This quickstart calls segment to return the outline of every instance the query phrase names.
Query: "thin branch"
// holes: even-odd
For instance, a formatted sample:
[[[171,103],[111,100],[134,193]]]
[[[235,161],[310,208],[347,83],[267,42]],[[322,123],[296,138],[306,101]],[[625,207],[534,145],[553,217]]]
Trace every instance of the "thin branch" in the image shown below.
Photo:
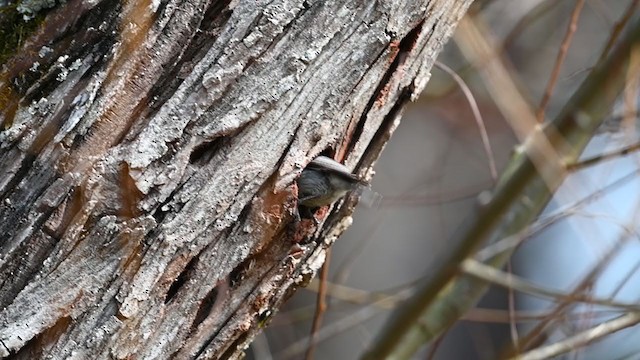
[[[355,262],[355,261],[367,248],[374,238],[374,234],[383,223],[383,219],[386,214],[382,211],[377,211],[371,225],[367,229],[366,233],[354,241],[355,245],[344,258],[341,264],[335,269],[334,282],[342,283],[346,281],[350,268]],[[386,196],[382,200],[384,203]]]
[[[459,244],[452,253],[441,259],[442,268],[419,286],[414,296],[399,307],[394,315],[364,355],[363,359],[376,359],[388,357],[409,358],[427,342],[432,341],[459,319],[486,292],[487,284],[467,276],[458,277],[454,269],[484,244],[521,232],[538,216],[568,174],[558,160],[568,163],[576,160],[608,113],[623,87],[631,47],[640,42],[640,22],[637,22],[621,40],[606,61],[596,66],[561,112],[543,131],[531,125],[537,123],[533,114],[528,114],[528,105],[518,94],[502,99],[494,98],[509,120],[521,119],[512,123],[517,136],[529,136],[523,142],[523,148],[512,158],[495,190],[477,205],[477,210],[457,228],[450,243]],[[495,55],[495,46],[491,44],[491,36],[477,19],[466,18],[459,23],[456,38],[463,52],[478,66],[490,92],[502,95],[507,91],[519,92],[509,75]],[[501,267],[512,253],[508,251],[490,260],[495,267]],[[510,221],[503,221],[508,215]],[[505,83],[510,89],[504,90]]]
[[[622,16],[620,20],[614,25],[606,44],[599,58],[598,62],[602,62],[606,57],[609,53],[613,46],[616,42],[623,30],[639,6],[640,4],[640,0],[632,0],[629,6]]]
[[[434,65],[450,75],[458,85],[463,92],[471,108],[475,120],[479,129],[485,153],[488,159],[490,172],[492,178],[495,182],[498,176],[495,162],[495,158],[487,132],[486,127],[477,103],[472,92],[465,82],[455,71],[446,65],[438,61],[436,61]]]
[[[602,154],[585,159],[576,163],[567,165],[567,169],[571,171],[581,170],[582,169],[601,163],[601,162],[624,156],[636,151],[640,150],[640,143],[636,143],[610,152],[605,154]]]
[[[385,303],[389,302],[391,298],[407,298],[414,290],[404,290],[388,298],[383,298],[372,303],[371,306],[364,307],[322,328],[315,334],[317,343],[324,341],[366,321],[381,313]],[[297,358],[307,347],[309,339],[304,338],[291,344],[285,349],[273,357],[278,359],[284,359]]]
[[[515,275],[503,272],[495,268],[472,259],[467,259],[461,264],[460,269],[467,274],[479,279],[507,288],[511,288],[518,291],[539,297],[549,298],[555,301],[578,302],[630,310],[640,311],[640,305],[633,303],[623,303],[610,300],[596,298],[580,294],[568,293],[547,288],[534,284]]]
[[[613,7],[603,2],[609,0],[589,0],[585,6],[589,6],[594,14],[598,16],[600,20],[609,26],[613,26],[614,20],[614,11]]]
[[[518,350],[519,338],[515,316],[516,311],[515,308],[515,300],[514,291],[513,287],[508,287],[508,306],[509,320],[510,332],[512,344]],[[507,270],[509,275],[512,275],[512,269],[511,262],[510,259],[507,263]]]
[[[513,359],[524,360],[542,360],[551,358],[571,351],[577,348],[585,346],[589,344],[613,333],[640,323],[640,313],[636,312],[632,312],[627,314],[606,322],[601,323],[592,328],[577,334],[559,342],[546,346],[542,346],[523,354],[516,355]]]
[[[577,0],[571,16],[570,22],[566,32],[557,56],[556,62],[542,99],[537,111],[536,116],[537,120],[541,123],[544,122],[544,117],[547,106],[551,98],[559,76],[562,64],[563,64],[569,49],[573,36],[577,29],[577,23],[579,19],[581,11],[586,0]]]
[[[640,170],[634,170],[604,187],[573,203],[562,207],[538,220],[532,225],[517,233],[495,242],[478,251],[475,256],[476,260],[484,262],[489,260],[503,253],[512,251],[527,239],[563,219],[576,214],[578,209],[582,206],[586,205],[598,199],[608,192],[616,189],[632,181],[636,180]],[[621,227],[626,230],[626,227],[622,226]]]
[[[306,360],[312,360],[315,349],[318,342],[317,339],[317,334],[321,326],[323,315],[327,308],[326,297],[327,287],[326,285],[328,280],[331,249],[330,247],[326,252],[326,258],[321,270],[318,290],[317,295],[317,300],[316,309],[309,338],[309,342],[305,357]]]
[[[610,248],[603,254],[601,258],[583,278],[578,285],[571,289],[571,294],[579,294],[585,292],[587,289],[592,288],[594,283],[598,276],[602,273],[623,247],[624,243],[628,240],[629,236],[635,235],[636,230],[628,226],[626,230]],[[571,305],[571,298],[561,300],[547,318],[543,320],[532,329],[530,330],[528,334],[521,338],[521,342],[519,348],[526,350],[534,344],[538,344],[540,339],[548,325],[555,321],[564,310]],[[635,219],[637,215],[637,210],[635,215],[630,219]]]
[[[629,130],[627,133],[627,138],[632,138],[633,131],[636,127],[635,120],[637,116],[633,115],[638,113],[638,97],[640,82],[640,49],[636,47],[632,49],[631,54],[630,66],[627,72],[627,79],[625,88],[623,94],[623,115],[622,128]]]
[[[405,194],[393,196],[384,196],[381,203],[381,207],[396,207],[419,206],[440,205],[460,201],[467,200],[476,196],[480,192],[492,186],[488,183],[486,185],[482,184],[467,187],[439,193],[440,194],[419,194],[408,192]]]
[[[362,308],[351,314],[322,328],[315,334],[316,342],[320,343],[320,342],[324,341],[366,321],[379,314],[382,310],[375,306],[371,306]],[[308,348],[309,337],[306,337],[289,345],[283,350],[274,356],[277,359],[299,359],[301,354]]]
[[[409,284],[402,286],[402,290],[398,289],[381,292],[372,292],[354,288],[338,284],[327,282],[326,286],[327,290],[327,296],[344,302],[361,305],[369,305],[377,307],[381,309],[391,309],[395,307],[403,301],[407,299],[408,290],[414,286]],[[545,319],[550,313],[550,311],[537,311],[533,312],[521,311],[515,311],[513,312],[495,309],[473,308],[464,315],[461,320],[476,322],[503,323],[508,324],[513,321],[517,323]],[[306,288],[311,291],[318,291],[319,281],[313,280]],[[309,310],[306,308],[295,311],[301,315],[290,315],[293,317],[298,318]],[[618,310],[603,310],[597,311],[604,314],[616,313]],[[275,322],[270,325],[274,326],[283,325]]]
[[[392,289],[388,289],[381,292],[375,292],[367,291],[329,282],[326,282],[326,292],[328,297],[355,304],[375,305],[383,309],[392,309],[399,303],[407,298],[406,295],[407,291],[415,287],[415,283],[409,283]],[[320,285],[319,281],[312,281],[306,288],[311,291],[318,291]]]
[[[250,347],[252,351],[254,359],[267,360],[274,360],[269,346],[269,342],[265,333],[261,332],[262,333],[258,334],[252,342]]]
[[[540,2],[532,9],[519,19],[518,21],[502,42],[501,49],[503,51],[510,47],[511,45],[527,27],[553,9],[562,2],[554,0],[545,0]]]
[[[498,309],[474,308],[468,311],[461,320],[473,322],[508,324],[512,321],[512,315],[507,311]],[[514,314],[516,323],[530,322],[542,320],[548,317],[551,312],[549,311],[516,311]],[[601,310],[588,311],[592,314],[595,313],[600,316],[610,319],[612,314],[619,314],[629,312],[626,310],[601,309]],[[566,317],[572,316],[579,317],[584,316],[584,312],[574,312],[566,314]]]
[[[438,349],[439,349],[447,333],[445,332],[439,336],[431,345],[431,347],[427,356],[427,360],[431,360],[435,359],[436,354]]]
[[[640,269],[640,261],[638,261],[627,273],[626,275],[613,290],[610,296],[612,298],[618,295],[618,294],[627,283],[633,276],[637,274]]]

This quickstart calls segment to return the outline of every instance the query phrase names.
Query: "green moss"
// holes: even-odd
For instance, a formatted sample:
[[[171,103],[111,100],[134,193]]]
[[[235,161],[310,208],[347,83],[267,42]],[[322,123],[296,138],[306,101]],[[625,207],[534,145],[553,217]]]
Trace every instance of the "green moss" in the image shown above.
[[[22,47],[25,41],[34,33],[45,18],[45,12],[39,14],[30,20],[25,20],[24,15],[19,12],[15,3],[8,4],[0,0],[0,70],[4,64],[15,55]],[[6,78],[9,73],[0,71],[0,77],[3,77],[5,85],[0,87],[0,107],[1,117],[0,130],[4,130],[12,125],[13,119],[19,100],[19,96],[11,85],[11,79]]]
[[[56,0],[21,0],[17,7],[18,12],[24,15],[25,20],[32,19],[37,14],[43,10],[53,8],[56,4]]]
[[[19,4],[14,3],[0,7],[0,64],[4,64],[23,44],[28,38],[38,27],[42,22],[45,16],[44,13],[38,14],[29,20],[25,20],[24,15],[18,11]]]

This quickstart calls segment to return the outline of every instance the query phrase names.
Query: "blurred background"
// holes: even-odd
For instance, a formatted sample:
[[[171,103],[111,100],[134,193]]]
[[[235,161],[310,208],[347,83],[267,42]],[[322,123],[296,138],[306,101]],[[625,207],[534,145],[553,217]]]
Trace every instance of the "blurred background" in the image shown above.
[[[478,194],[495,184],[480,132],[467,98],[450,75],[434,67],[429,85],[418,101],[409,105],[401,123],[375,167],[373,189],[385,197],[378,208],[358,207],[351,227],[334,245],[330,259],[328,307],[323,319],[314,359],[357,359],[373,340],[397,302],[373,303],[383,295],[394,295],[396,300],[408,296],[415,282],[435,271],[439,258],[452,249],[451,234],[472,210]],[[621,302],[637,303],[640,298],[640,244],[637,230],[640,186],[637,174],[640,159],[636,151],[629,152],[575,171],[560,189],[561,197],[555,197],[534,226],[536,230],[518,249],[510,263],[511,272],[547,290],[565,293],[584,291],[590,295]],[[639,18],[638,1],[630,0],[492,0],[475,2],[469,13],[493,37],[494,51],[501,57],[532,109],[537,109],[546,90],[573,15],[576,26],[546,110],[546,119],[553,119],[596,64],[615,29]],[[621,315],[623,311],[590,304],[574,304],[559,308],[555,300],[493,286],[476,307],[435,343],[424,347],[416,359],[498,359],[515,339],[533,330],[550,311],[558,311],[544,329],[540,344],[550,344]],[[275,317],[264,334],[258,337],[246,354],[255,359],[304,359],[316,304],[317,278],[308,289],[301,289]],[[440,62],[455,70],[470,88],[484,121],[498,173],[504,168],[518,143],[517,136],[496,106],[496,92],[489,93],[476,67],[472,66],[458,48],[461,34],[456,34],[439,57]],[[609,335],[605,339],[556,358],[569,359],[640,359],[640,325]],[[584,159],[638,143],[635,120],[638,113],[622,117],[624,106],[618,105],[587,149]],[[637,106],[637,91],[632,99]]]

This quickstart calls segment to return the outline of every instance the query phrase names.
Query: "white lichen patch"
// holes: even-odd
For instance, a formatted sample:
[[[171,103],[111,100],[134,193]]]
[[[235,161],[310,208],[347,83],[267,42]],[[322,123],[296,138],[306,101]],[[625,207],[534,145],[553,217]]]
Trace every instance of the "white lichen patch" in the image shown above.
[[[48,55],[53,52],[53,51],[54,50],[47,46],[42,46],[39,51],[38,54],[38,55],[40,58],[44,58]]]
[[[67,60],[70,57],[67,55],[63,55],[58,58],[55,66],[60,69],[60,73],[57,75],[56,80],[61,82],[65,80],[69,73],[69,69],[64,65]]]
[[[32,115],[39,115],[43,116],[49,113],[50,109],[51,109],[52,105],[48,100],[47,98],[42,98],[36,102],[34,99],[29,107],[28,112]]]
[[[56,6],[56,0],[23,0],[17,7],[17,11],[21,14],[23,14],[23,19],[26,21],[33,19],[37,13],[44,9],[48,9],[52,8]],[[62,0],[60,3],[62,4],[67,1]]]
[[[54,142],[59,142],[63,140],[65,136],[77,126],[90,108],[93,103],[99,88],[100,82],[95,79],[85,87],[86,91],[79,93],[73,100],[71,104],[74,107],[66,122],[62,126],[54,138]],[[77,131],[78,133],[82,133],[82,131]]]
[[[81,59],[77,59],[69,66],[69,70],[72,71],[74,71],[78,69],[79,69],[82,64],[82,60]]]
[[[159,0],[152,0],[149,6],[150,7],[150,11],[154,13],[157,12],[158,9],[161,3],[161,1]]]

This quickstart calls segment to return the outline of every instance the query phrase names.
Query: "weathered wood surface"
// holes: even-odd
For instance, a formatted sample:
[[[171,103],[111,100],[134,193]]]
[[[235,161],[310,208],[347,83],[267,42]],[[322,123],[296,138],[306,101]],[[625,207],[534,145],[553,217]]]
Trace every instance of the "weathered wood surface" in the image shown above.
[[[0,355],[21,358],[231,358],[240,356],[260,327],[292,292],[311,278],[323,262],[325,249],[348,226],[353,205],[351,198],[329,213],[322,228],[312,236],[319,238],[297,249],[288,230],[295,204],[294,179],[308,161],[324,150],[365,175],[396,126],[404,103],[416,97],[426,84],[432,64],[471,0],[335,1],[292,0],[254,1],[177,0],[120,2],[71,0],[49,13],[41,29],[5,66],[0,77],[0,264]]]

